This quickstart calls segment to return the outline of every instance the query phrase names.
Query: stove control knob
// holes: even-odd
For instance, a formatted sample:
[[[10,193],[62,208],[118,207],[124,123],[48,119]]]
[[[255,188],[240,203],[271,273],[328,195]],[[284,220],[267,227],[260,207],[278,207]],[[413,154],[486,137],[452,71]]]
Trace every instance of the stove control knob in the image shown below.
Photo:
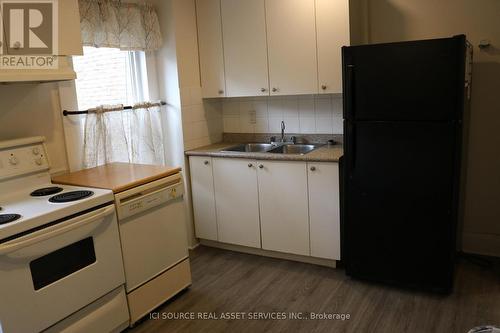
[[[19,161],[18,160],[15,156],[11,156],[9,159],[9,163],[12,165],[17,165]]]
[[[40,152],[39,148],[38,147],[34,147],[32,150],[32,152],[34,155],[38,155]]]
[[[42,158],[38,157],[36,158],[35,159],[35,163],[38,165],[42,165]]]

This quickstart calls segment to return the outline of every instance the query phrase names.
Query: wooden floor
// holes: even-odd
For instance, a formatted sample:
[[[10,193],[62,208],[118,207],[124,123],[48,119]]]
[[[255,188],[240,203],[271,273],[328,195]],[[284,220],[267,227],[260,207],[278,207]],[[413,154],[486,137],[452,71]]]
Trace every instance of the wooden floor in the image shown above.
[[[344,270],[244,254],[200,246],[191,253],[193,286],[156,310],[161,317],[180,313],[193,312],[195,316],[202,312],[214,313],[218,316],[226,312],[245,312],[247,317],[252,313],[285,312],[303,312],[304,317],[311,312],[341,313],[350,315],[350,320],[235,320],[226,319],[212,320],[182,320],[146,319],[128,332],[140,333],[149,332],[341,332],[411,332],[422,333],[439,332],[450,333],[455,332],[466,333],[471,327],[487,324],[500,325],[500,271],[498,263],[488,267],[479,262],[461,259],[458,265],[454,293],[448,297],[409,291],[353,280],[345,276]]]

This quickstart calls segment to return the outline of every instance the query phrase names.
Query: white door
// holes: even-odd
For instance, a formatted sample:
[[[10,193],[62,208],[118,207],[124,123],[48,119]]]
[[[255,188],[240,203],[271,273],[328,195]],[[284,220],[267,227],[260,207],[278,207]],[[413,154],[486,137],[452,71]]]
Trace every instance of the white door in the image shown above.
[[[220,8],[220,0],[197,0],[196,4],[198,35],[202,92],[204,98],[225,97],[225,86],[222,35],[221,17]]]
[[[341,47],[346,46],[350,44],[349,20],[349,0],[316,0],[316,18],[317,40],[318,68],[318,79],[320,88],[319,93],[342,93],[342,72]]]
[[[340,260],[340,217],[339,194],[339,172],[338,163],[308,163],[309,204],[310,228],[311,256],[316,257],[329,259]]]
[[[220,242],[228,243],[259,248],[261,247],[260,234],[259,208],[258,197],[256,162],[248,160],[238,159],[217,158],[213,160],[213,166],[216,204],[218,233]]]
[[[258,166],[259,198],[261,222],[262,245],[263,249],[302,255],[309,255],[309,227],[307,181],[306,163],[302,162],[259,161]]]
[[[190,166],[191,182],[192,198],[194,214],[195,231],[196,237],[211,240],[217,240],[217,223],[215,205],[214,187],[211,160],[212,158],[192,156],[189,159]]]
[[[161,273],[188,257],[185,210],[183,199],[184,187],[180,173],[116,194],[115,198],[119,219],[119,226],[123,257],[126,280],[126,290],[128,294],[138,287],[151,280]]]
[[[269,76],[271,95],[314,94],[318,92],[315,20],[315,0],[266,0],[266,10],[269,68]]]
[[[265,7],[264,0],[221,0],[221,6],[223,35],[224,57],[225,76],[226,86],[226,97],[250,96],[269,95],[266,34]]]

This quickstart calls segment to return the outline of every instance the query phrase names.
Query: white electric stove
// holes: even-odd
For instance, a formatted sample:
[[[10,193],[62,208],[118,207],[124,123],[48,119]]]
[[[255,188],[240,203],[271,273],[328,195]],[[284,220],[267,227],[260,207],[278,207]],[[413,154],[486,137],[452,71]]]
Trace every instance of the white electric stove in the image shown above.
[[[125,281],[113,194],[111,190],[52,184],[50,180],[49,163],[43,137],[22,139],[0,142],[0,282],[0,333],[21,332],[104,332],[119,331],[128,325],[129,317],[124,288]]]

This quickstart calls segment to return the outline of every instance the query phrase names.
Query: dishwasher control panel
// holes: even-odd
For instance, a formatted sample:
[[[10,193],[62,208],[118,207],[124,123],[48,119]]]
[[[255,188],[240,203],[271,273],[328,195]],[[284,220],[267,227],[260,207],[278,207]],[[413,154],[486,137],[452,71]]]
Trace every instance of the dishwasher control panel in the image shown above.
[[[117,210],[119,219],[124,219],[161,205],[168,203],[168,202],[182,197],[184,193],[184,187],[182,181],[170,186],[153,187],[150,189],[146,189],[138,193],[127,195],[118,194],[116,197]]]

